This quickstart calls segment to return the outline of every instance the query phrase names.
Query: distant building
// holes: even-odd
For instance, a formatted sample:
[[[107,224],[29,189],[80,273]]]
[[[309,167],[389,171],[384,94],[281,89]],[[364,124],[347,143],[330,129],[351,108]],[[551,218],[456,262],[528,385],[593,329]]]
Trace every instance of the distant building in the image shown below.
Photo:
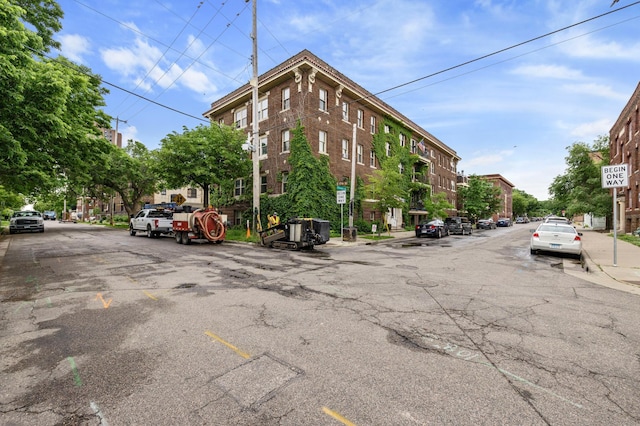
[[[631,233],[640,226],[640,157],[639,153],[640,139],[640,120],[639,116],[640,100],[640,82],[610,131],[610,165],[627,164],[628,172],[628,186],[624,188],[616,188],[619,214],[619,229],[626,233]]]
[[[499,218],[512,218],[513,215],[512,196],[514,185],[505,178],[499,174],[489,174],[486,175],[479,176],[490,182],[501,190],[501,202],[500,211],[492,216],[495,221]]]
[[[179,205],[187,205],[199,208],[204,207],[204,192],[199,188],[182,187],[182,188],[170,190],[166,189],[163,189],[153,195],[153,204],[172,203],[176,203]]]
[[[262,193],[277,196],[286,192],[288,174],[291,170],[288,160],[292,131],[299,119],[315,155],[329,157],[330,170],[340,183],[350,180],[353,162],[355,162],[355,174],[366,183],[380,164],[372,143],[374,134],[381,132],[392,133],[387,123],[397,123],[404,131],[396,136],[401,146],[418,155],[420,159],[410,170],[414,184],[408,213],[415,223],[428,215],[420,201],[424,194],[444,192],[452,205],[456,204],[456,167],[460,159],[454,150],[402,114],[305,49],[291,58],[258,77],[259,98],[258,103],[259,137],[259,151],[260,167],[260,189]],[[211,104],[211,108],[203,114],[214,123],[233,125],[250,135],[252,131],[252,86],[246,84]],[[402,226],[403,211],[397,209],[388,213],[388,219],[398,227]],[[370,203],[364,207],[364,220],[380,221],[379,213],[373,210]],[[239,178],[235,183],[236,195],[241,195],[253,185]],[[227,211],[231,223],[238,224],[243,210],[239,206],[233,211]]]
[[[493,220],[496,221],[500,218],[512,218],[513,213],[512,204],[512,192],[514,185],[499,174],[491,174],[487,175],[477,175],[478,177],[487,181],[500,189],[501,193],[501,200],[500,211],[492,215]],[[469,182],[468,176],[464,174],[464,171],[457,174],[457,188],[469,186],[468,180]],[[459,198],[458,205],[462,207],[462,202]]]

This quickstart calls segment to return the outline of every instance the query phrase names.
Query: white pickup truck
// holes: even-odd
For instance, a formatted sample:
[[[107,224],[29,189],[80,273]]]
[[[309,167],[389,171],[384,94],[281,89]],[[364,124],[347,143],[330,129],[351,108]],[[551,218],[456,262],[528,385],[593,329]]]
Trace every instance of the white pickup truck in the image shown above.
[[[131,236],[135,236],[137,232],[146,232],[147,237],[151,238],[166,234],[172,234],[173,230],[173,214],[171,211],[156,209],[142,209],[135,215],[131,217],[130,222],[129,231]]]

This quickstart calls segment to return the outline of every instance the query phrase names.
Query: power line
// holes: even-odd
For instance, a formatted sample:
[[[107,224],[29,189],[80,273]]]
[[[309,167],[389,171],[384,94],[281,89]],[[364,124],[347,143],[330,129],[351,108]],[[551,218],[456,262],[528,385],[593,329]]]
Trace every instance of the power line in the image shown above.
[[[566,30],[586,23],[600,18],[630,7],[636,5],[640,4],[640,0],[628,5],[584,20],[547,33],[513,45],[476,58],[462,63],[433,73],[390,88],[383,90],[372,95],[359,100],[363,100],[372,96],[376,96],[417,82],[473,63],[499,54],[527,44],[550,36]]]

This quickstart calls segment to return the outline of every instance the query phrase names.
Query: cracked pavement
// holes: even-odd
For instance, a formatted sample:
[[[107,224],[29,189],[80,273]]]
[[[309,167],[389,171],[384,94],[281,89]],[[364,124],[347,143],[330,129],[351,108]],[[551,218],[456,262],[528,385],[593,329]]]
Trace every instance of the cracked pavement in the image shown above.
[[[337,413],[354,424],[407,425],[436,424],[492,424],[573,425],[640,424],[640,341],[638,296],[603,287],[563,273],[563,264],[575,260],[528,254],[528,230],[516,227],[474,232],[473,236],[452,236],[433,241],[416,240],[370,245],[322,247],[310,252],[282,251],[229,242],[218,245],[177,245],[172,238],[149,239],[114,230],[79,224],[50,224],[44,234],[5,236],[0,288],[0,423],[22,425],[176,424],[219,425],[333,425],[338,421],[326,413]]]

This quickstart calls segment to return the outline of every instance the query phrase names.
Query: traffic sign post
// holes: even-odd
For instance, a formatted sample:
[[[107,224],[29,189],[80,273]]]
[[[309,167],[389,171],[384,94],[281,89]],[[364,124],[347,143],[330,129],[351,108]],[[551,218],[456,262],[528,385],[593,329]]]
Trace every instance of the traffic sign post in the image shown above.
[[[336,195],[337,202],[341,207],[341,224],[340,231],[342,235],[343,225],[343,209],[344,205],[346,202],[346,187],[344,186],[337,186],[337,190]]]
[[[618,226],[617,221],[618,221],[617,206],[617,188],[628,186],[628,164],[619,164],[617,165],[602,166],[602,188],[613,188],[613,224],[614,246],[614,252],[613,267],[617,266],[617,230]]]

